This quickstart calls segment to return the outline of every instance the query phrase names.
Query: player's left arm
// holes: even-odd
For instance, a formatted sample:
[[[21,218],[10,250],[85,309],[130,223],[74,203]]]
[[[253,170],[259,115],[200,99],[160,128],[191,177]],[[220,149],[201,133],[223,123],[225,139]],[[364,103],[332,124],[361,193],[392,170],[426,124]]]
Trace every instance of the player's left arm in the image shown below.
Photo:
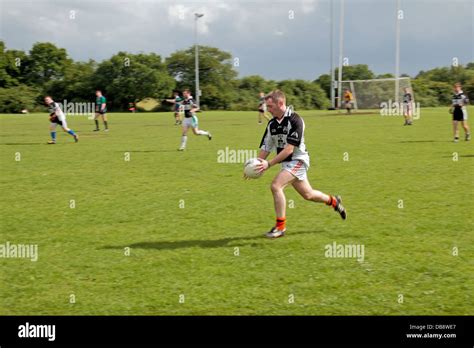
[[[193,104],[191,109],[190,110],[191,113],[194,113],[200,110],[197,104]]]

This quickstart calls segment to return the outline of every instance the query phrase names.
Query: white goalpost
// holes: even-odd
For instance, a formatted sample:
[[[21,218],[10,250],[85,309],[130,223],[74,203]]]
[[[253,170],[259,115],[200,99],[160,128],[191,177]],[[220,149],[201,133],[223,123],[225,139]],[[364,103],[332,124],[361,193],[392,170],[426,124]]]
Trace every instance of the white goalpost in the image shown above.
[[[400,77],[400,41],[401,21],[403,18],[403,12],[401,9],[401,0],[393,0],[395,5],[395,51],[394,67],[395,78],[386,79],[342,81],[344,40],[344,24],[345,0],[339,0],[339,53],[338,72],[337,81],[334,71],[334,53],[333,55],[335,19],[333,5],[333,1],[331,1],[330,19],[330,44],[331,85],[330,90],[331,106],[342,110],[344,101],[343,98],[344,88],[349,88],[354,96],[353,107],[359,109],[375,108],[375,100],[388,102],[390,100],[396,103],[400,103],[404,88],[409,87],[413,97],[413,92],[409,78],[404,78]],[[371,98],[360,86],[364,85],[370,87],[369,94],[372,90],[377,94]],[[392,91],[392,95],[382,92],[380,88]]]
[[[410,77],[402,77],[397,79],[393,78],[372,79],[366,80],[355,80],[341,81],[341,91],[343,91],[347,88],[351,91],[354,99],[353,102],[353,109],[380,109],[382,103],[387,103],[389,104],[402,102],[405,88],[408,88],[412,96],[412,103],[415,104],[415,97],[412,89]],[[344,105],[340,107],[343,109]]]

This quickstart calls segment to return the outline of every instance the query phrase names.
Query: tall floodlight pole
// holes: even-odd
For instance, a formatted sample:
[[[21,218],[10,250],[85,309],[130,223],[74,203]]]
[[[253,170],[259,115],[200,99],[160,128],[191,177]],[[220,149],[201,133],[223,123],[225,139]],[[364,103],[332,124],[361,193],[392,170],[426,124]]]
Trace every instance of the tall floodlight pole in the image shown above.
[[[344,0],[340,0],[340,10],[339,43],[339,60],[338,81],[338,106],[339,110],[341,108],[342,94],[342,77],[343,55],[343,46],[344,24]]]
[[[334,25],[335,27],[334,14],[334,1],[330,1],[330,75],[331,79],[330,92],[331,108],[335,109],[335,77],[334,56],[334,34],[335,30]]]
[[[195,66],[195,87],[196,103],[199,108],[200,104],[200,97],[201,93],[199,85],[199,57],[198,38],[198,34],[197,25],[198,19],[204,16],[204,14],[195,13]]]
[[[400,0],[396,0],[396,8],[397,6],[396,15],[396,36],[395,69],[395,101],[398,106],[399,98],[399,88],[400,66],[400,23],[401,19],[400,14]]]

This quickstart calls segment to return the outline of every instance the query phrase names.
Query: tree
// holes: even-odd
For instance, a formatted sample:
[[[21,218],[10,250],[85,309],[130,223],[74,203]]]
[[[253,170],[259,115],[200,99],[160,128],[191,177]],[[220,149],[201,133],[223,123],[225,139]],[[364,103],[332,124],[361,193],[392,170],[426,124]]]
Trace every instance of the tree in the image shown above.
[[[102,61],[92,76],[92,80],[95,84],[93,89],[101,89],[109,100],[113,100],[112,106],[124,109],[127,107],[129,102],[135,102],[148,97],[160,99],[170,95],[175,85],[175,81],[167,72],[166,67],[160,56],[154,53],[146,54],[132,54],[124,52],[119,52],[108,60]]]
[[[72,60],[67,57],[66,49],[58,48],[53,43],[35,43],[33,46],[25,63],[25,83],[31,86],[43,87],[47,83],[54,80],[60,80],[64,78],[65,70],[68,65],[72,64]]]
[[[94,73],[97,67],[97,63],[91,59],[89,62],[74,62],[66,67],[64,73],[64,78],[60,80],[53,80],[46,84],[44,88],[44,94],[50,95],[54,98],[61,98],[61,101],[65,99],[71,102],[76,102],[91,101],[94,97]]]
[[[202,94],[200,101],[202,108],[224,109],[229,108],[236,96],[237,80],[236,82],[237,73],[234,69],[231,62],[232,55],[213,47],[203,46],[199,46],[199,65],[200,87]],[[187,88],[194,89],[195,81],[195,53],[194,46],[186,50],[177,51],[170,56],[166,60],[168,71],[177,81],[179,89]]]
[[[356,64],[358,65],[354,65],[344,66],[342,70],[342,80],[362,80],[373,79],[375,78],[375,74],[369,69],[368,65],[364,64]],[[336,68],[335,75],[337,78],[338,74],[338,68]]]
[[[9,88],[0,88],[0,113],[20,113],[24,109],[33,110],[37,105],[36,101],[38,97],[39,92],[33,88],[25,85],[22,85],[13,87]]]
[[[0,87],[6,88],[14,86],[17,86],[23,82],[25,78],[24,73],[25,69],[25,65],[27,61],[27,56],[24,51],[16,50],[6,50],[5,46],[3,41],[0,41]]]
[[[328,107],[330,103],[328,98],[323,89],[316,83],[303,80],[286,80],[278,82],[278,88],[282,90],[286,95],[288,105],[293,105],[297,109],[324,109]]]

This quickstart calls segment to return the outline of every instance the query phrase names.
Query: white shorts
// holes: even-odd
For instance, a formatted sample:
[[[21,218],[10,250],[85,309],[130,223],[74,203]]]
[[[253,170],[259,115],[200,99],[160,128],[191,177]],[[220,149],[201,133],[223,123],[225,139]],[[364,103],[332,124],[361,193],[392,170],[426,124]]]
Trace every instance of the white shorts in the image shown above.
[[[61,127],[64,129],[68,128],[67,124],[66,119],[65,119],[61,121]],[[59,125],[58,123],[54,122],[50,122],[50,125],[55,129],[57,125]]]
[[[408,114],[412,112],[412,104],[411,102],[409,103],[403,103],[403,110],[404,114]]]
[[[193,115],[195,116],[189,117],[185,117],[182,124],[183,126],[183,128],[190,128],[188,127],[194,128],[198,128],[198,120],[197,116]]]
[[[299,180],[305,180],[307,177],[308,166],[302,161],[300,160],[292,160],[294,161],[282,162],[281,166],[282,170],[285,170],[289,172]]]

